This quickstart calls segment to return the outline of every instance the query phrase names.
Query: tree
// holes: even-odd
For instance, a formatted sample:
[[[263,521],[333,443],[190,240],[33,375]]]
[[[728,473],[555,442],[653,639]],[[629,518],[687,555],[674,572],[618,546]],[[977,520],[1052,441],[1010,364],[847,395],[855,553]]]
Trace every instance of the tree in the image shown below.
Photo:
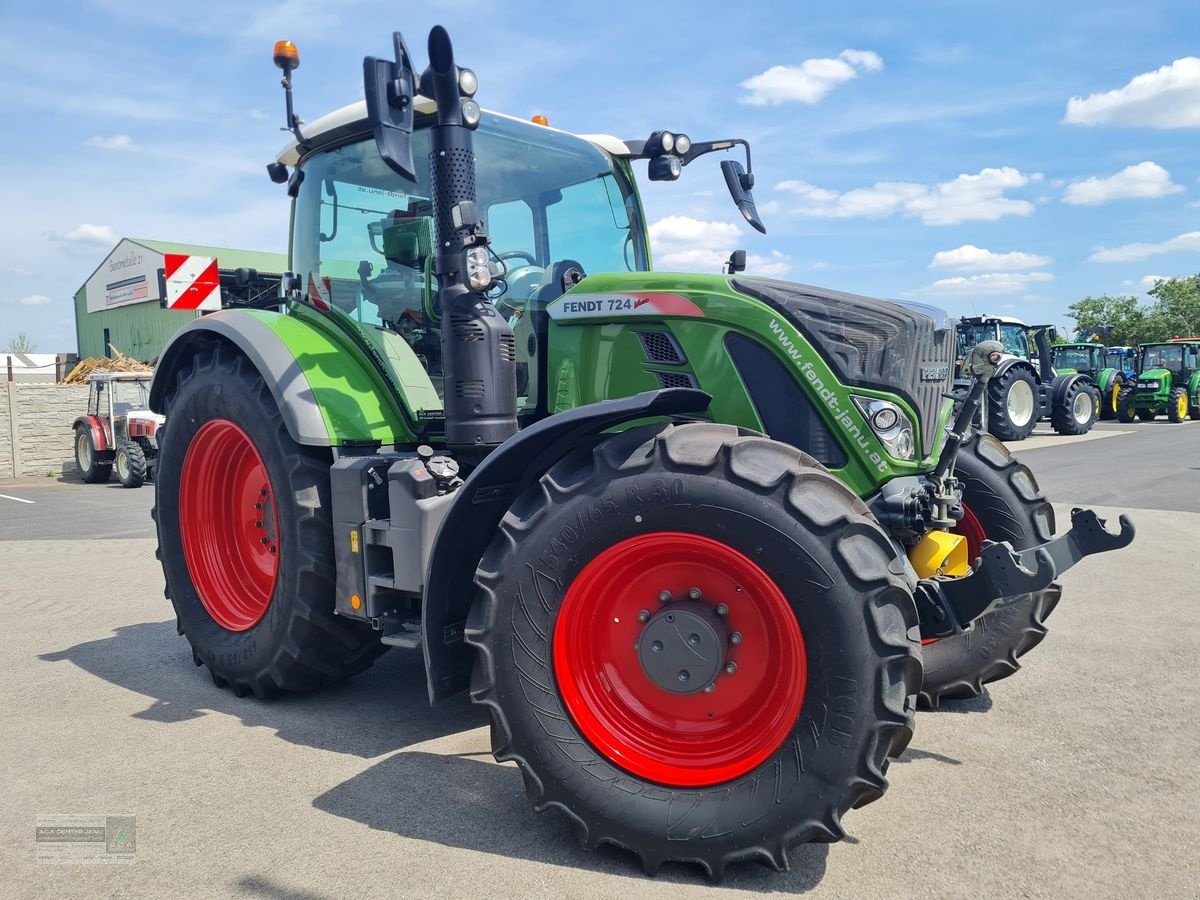
[[[1083,336],[1092,332],[1103,334],[1106,343],[1112,345],[1134,344],[1151,339],[1145,336],[1147,325],[1148,311],[1139,305],[1137,297],[1129,295],[1115,296],[1105,294],[1098,297],[1086,297],[1068,307],[1067,315],[1075,321],[1077,330]]]
[[[24,332],[20,332],[14,337],[10,339],[4,352],[11,353],[33,353],[37,351],[38,345],[36,341],[32,339]]]
[[[1149,314],[1161,335],[1152,339],[1160,340],[1176,337],[1200,336],[1200,275],[1176,278],[1159,281],[1148,293],[1156,299]]]

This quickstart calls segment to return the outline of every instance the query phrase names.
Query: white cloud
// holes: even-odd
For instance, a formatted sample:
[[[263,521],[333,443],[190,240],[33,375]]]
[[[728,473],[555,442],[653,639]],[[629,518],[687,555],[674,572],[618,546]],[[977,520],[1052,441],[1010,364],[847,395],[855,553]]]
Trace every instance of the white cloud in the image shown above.
[[[85,146],[108,151],[136,152],[140,149],[129,135],[123,134],[116,134],[108,137],[96,135],[83,141]]]
[[[738,226],[729,222],[705,221],[683,216],[669,216],[650,224],[649,232],[657,269],[668,270],[719,273],[731,252],[744,242],[745,232]],[[778,277],[787,274],[791,268],[791,258],[777,250],[768,255],[748,254],[747,273]]]
[[[963,174],[951,181],[928,185],[906,182],[880,182],[870,187],[855,189],[843,193],[816,187],[803,181],[791,180],[778,183],[775,189],[796,195],[802,203],[795,211],[803,215],[833,218],[881,218],[899,214],[921,218],[924,223],[932,225],[957,224],[966,221],[993,221],[1008,215],[1027,216],[1035,210],[1032,203],[1007,197],[1005,192],[1042,179],[1041,173],[1025,174],[1012,167],[985,168],[975,175]]]
[[[1041,268],[1053,262],[1051,257],[1018,251],[998,253],[970,244],[965,244],[953,250],[940,251],[935,254],[929,266],[932,269],[986,272],[1014,271]]]
[[[60,239],[72,242],[112,245],[117,243],[119,238],[112,226],[83,223],[62,235]]]
[[[1191,252],[1200,253],[1200,230],[1179,235],[1159,243],[1137,242],[1111,248],[1099,247],[1088,259],[1093,262],[1134,262],[1143,260],[1153,256],[1174,252]]]
[[[818,103],[838,85],[856,78],[860,72],[878,72],[884,68],[882,57],[871,51],[847,49],[836,58],[819,58],[809,59],[796,66],[775,65],[739,84],[748,92],[741,101],[753,106],[778,105],[789,102],[798,102],[810,105]]]
[[[1018,273],[997,272],[940,279],[932,284],[907,293],[911,295],[941,297],[976,296],[993,296],[1015,294],[1028,291],[1031,285],[1053,281],[1055,276],[1046,272]]]
[[[1141,278],[1138,283],[1143,292],[1147,292],[1154,287],[1161,281],[1169,280],[1169,276],[1155,275],[1146,275]]]
[[[1140,198],[1145,199],[1159,198],[1185,191],[1184,186],[1173,183],[1167,170],[1153,162],[1145,161],[1128,167],[1107,178],[1091,177],[1071,183],[1064,192],[1063,202],[1074,205],[1097,205],[1120,199]]]
[[[21,298],[18,302],[23,305],[30,306],[37,306],[51,303],[51,298],[47,296],[38,294],[34,294]]]
[[[1069,124],[1142,126],[1168,129],[1200,126],[1200,57],[1191,56],[1179,59],[1154,71],[1136,76],[1124,87],[1101,93],[1094,93],[1084,98],[1074,97],[1069,100],[1064,121]]]

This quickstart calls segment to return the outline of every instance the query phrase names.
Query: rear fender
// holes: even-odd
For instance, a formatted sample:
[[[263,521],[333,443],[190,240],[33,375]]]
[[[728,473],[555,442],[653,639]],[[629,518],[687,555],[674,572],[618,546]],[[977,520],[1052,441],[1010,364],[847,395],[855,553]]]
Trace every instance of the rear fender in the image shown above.
[[[88,414],[77,418],[73,424],[73,430],[83,424],[89,430],[96,452],[106,452],[112,449],[112,441],[108,431],[107,423],[100,417]]]
[[[548,417],[519,432],[486,457],[454,495],[454,503],[441,524],[431,552],[422,605],[423,645],[430,701],[435,704],[468,688],[474,653],[463,641],[464,624],[475,597],[474,573],[501,520],[516,499],[560,459],[574,450],[594,446],[605,438],[609,429],[637,420],[700,414],[707,410],[712,397],[703,391],[687,388],[669,388],[582,406]]]
[[[263,311],[223,310],[194,320],[177,332],[163,351],[151,385],[150,406],[155,413],[165,413],[166,400],[175,389],[179,373],[191,366],[197,355],[222,345],[237,351],[261,374],[277,405],[292,439],[303,445],[327,447],[344,444],[367,445],[392,445],[411,441],[412,434],[394,394],[371,363],[344,340],[302,317]]]

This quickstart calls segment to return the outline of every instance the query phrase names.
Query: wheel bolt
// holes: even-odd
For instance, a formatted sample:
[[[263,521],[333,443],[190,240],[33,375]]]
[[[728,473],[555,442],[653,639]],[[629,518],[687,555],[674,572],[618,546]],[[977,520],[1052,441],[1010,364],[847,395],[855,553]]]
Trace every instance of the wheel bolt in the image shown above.
[[[651,646],[652,651],[657,653],[662,651],[663,645],[661,641],[654,641]]]
[[[699,644],[700,640],[699,636],[696,634],[690,634],[688,638],[688,644],[694,646]]]
[[[277,551],[277,550],[276,546],[272,545],[271,547],[270,545],[269,552],[274,555]]]
[[[718,616],[723,616],[727,615],[729,611],[727,605],[721,602],[716,608],[716,612]]]
[[[690,600],[695,601],[700,599],[702,595],[701,590],[697,587],[691,587],[688,592],[688,596]]]
[[[638,620],[643,623],[648,621],[650,617],[649,611],[645,610],[641,610],[638,615]]]
[[[710,683],[703,689],[705,693],[710,693],[714,692],[715,688],[715,684]]]
[[[262,503],[255,503],[255,508],[256,510],[260,510],[264,507]]]
[[[268,492],[265,488],[260,490],[260,496],[264,497],[264,498],[268,496]]]
[[[666,590],[662,590],[659,595],[659,599],[660,603],[667,603],[671,601],[672,597],[671,593]]]
[[[260,540],[263,545],[266,545],[270,543],[269,538],[263,536]]]
[[[665,618],[665,620],[669,623],[673,623],[675,619],[674,615],[672,614],[667,614]]]
[[[737,670],[737,665],[734,661],[730,661],[726,663],[724,668],[725,672],[730,675],[734,674]]]
[[[258,528],[263,528],[263,521],[260,520],[255,522],[255,527]]]
[[[690,679],[690,674],[686,669],[678,671],[678,680],[682,683],[687,683]]]
[[[730,640],[732,644],[737,645],[741,643],[743,639],[743,635],[739,632],[735,632],[730,636]]]

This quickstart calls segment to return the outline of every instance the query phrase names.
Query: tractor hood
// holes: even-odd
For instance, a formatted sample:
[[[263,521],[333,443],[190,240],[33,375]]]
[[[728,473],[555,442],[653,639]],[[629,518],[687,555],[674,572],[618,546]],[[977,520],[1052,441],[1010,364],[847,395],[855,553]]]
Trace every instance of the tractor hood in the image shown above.
[[[1169,369],[1151,369],[1141,373],[1137,377],[1137,382],[1148,382],[1153,381],[1161,384],[1163,382],[1170,379],[1173,375]]]

